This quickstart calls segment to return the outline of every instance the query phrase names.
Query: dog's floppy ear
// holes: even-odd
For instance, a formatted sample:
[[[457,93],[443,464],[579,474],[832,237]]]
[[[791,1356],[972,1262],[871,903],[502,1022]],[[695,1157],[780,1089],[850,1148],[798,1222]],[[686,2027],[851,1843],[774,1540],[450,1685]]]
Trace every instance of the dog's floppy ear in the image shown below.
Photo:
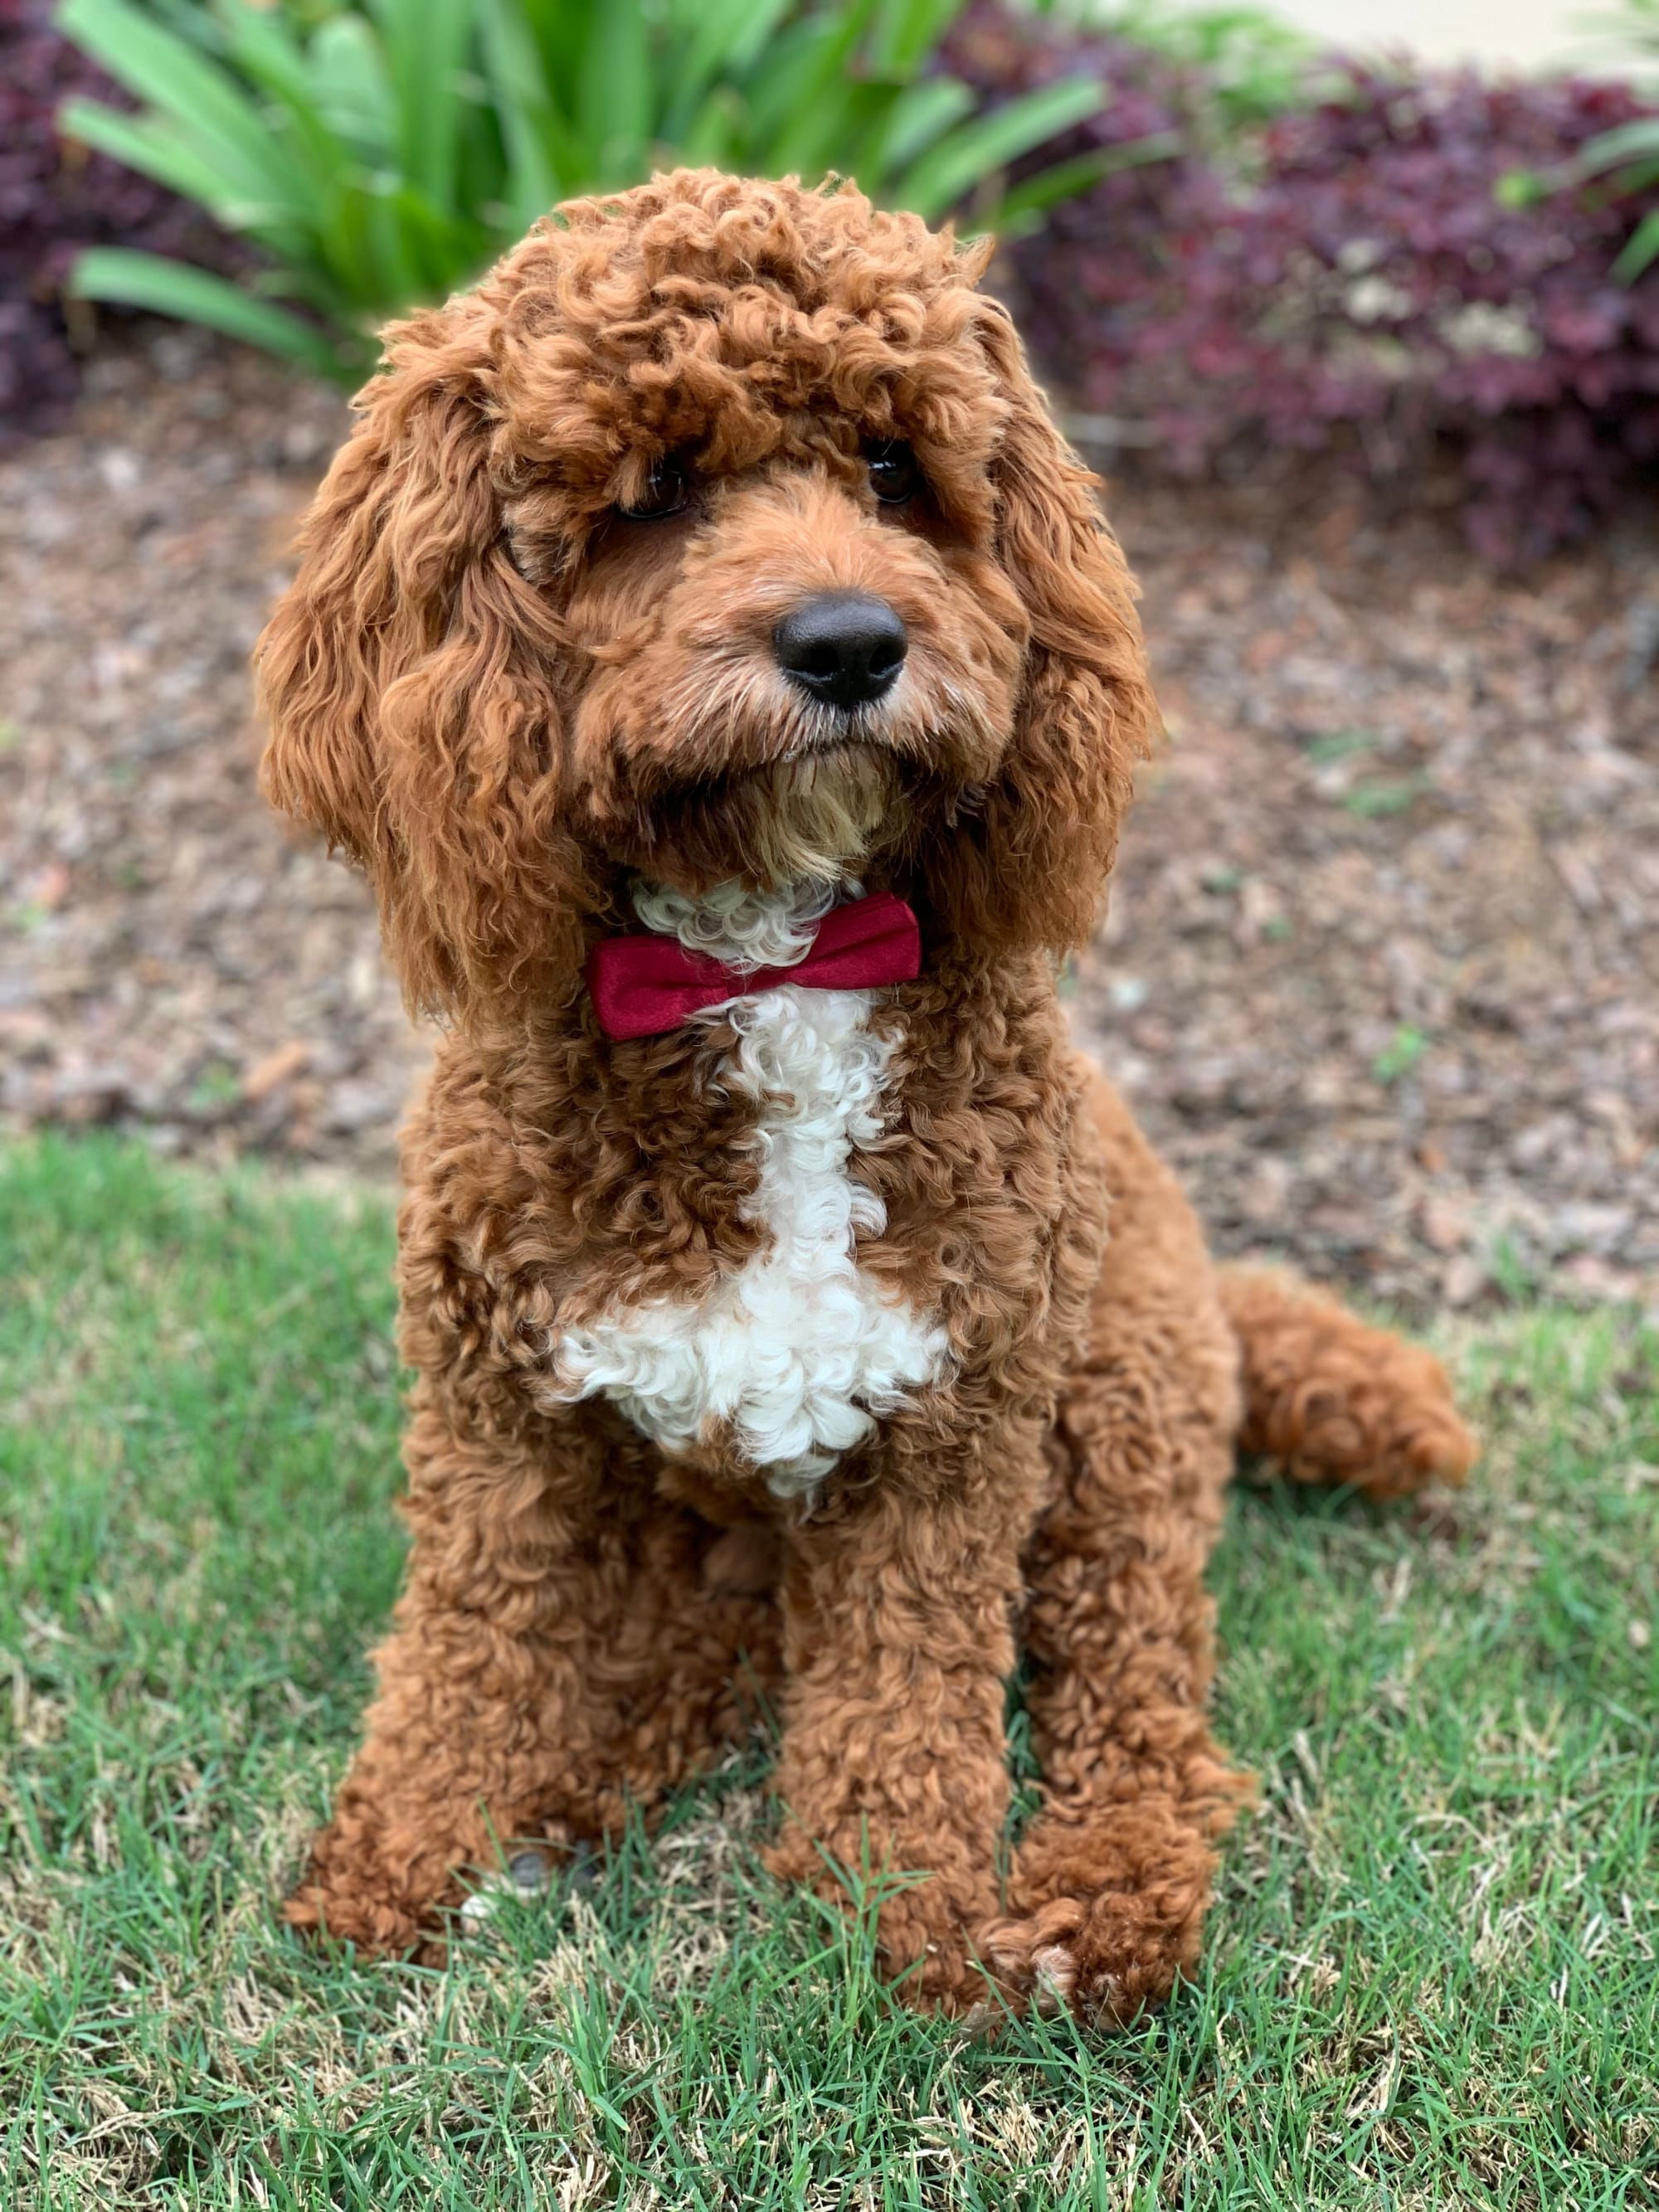
[[[360,422],[334,463],[301,528],[299,574],[276,608],[255,654],[270,732],[260,775],[264,791],[279,809],[319,830],[363,866],[378,896],[386,944],[412,1005],[446,1011],[534,980],[528,973],[579,961],[557,816],[558,706],[547,679],[561,644],[557,614],[512,565],[490,471],[490,359],[478,304],[465,299],[398,326],[388,335],[387,365],[359,397]]]
[[[1073,454],[1051,419],[1005,309],[988,301],[980,333],[1010,408],[994,468],[998,557],[1023,602],[1031,625],[1024,684],[1012,741],[975,822],[961,824],[939,891],[957,931],[988,946],[1041,945],[1060,952],[1085,942],[1097,916],[1137,763],[1146,756],[1157,720],[1128,571],[1096,502],[1096,480]]]

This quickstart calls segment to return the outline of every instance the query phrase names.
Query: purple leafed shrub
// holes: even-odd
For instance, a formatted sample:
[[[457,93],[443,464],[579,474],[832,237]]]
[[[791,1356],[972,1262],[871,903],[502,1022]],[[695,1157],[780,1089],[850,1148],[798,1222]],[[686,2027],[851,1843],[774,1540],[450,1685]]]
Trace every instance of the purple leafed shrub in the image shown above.
[[[1528,194],[1514,180],[1555,173],[1597,134],[1650,111],[1625,86],[1575,79],[1486,82],[1472,71],[1417,73],[1326,64],[1316,105],[1276,118],[1231,177],[1201,152],[1107,179],[1015,249],[1033,343],[1052,373],[1086,407],[1149,422],[1162,457],[1188,471],[1250,447],[1343,451],[1375,477],[1397,476],[1447,452],[1460,464],[1465,526],[1479,550],[1502,560],[1524,557],[1584,534],[1636,475],[1659,460],[1659,264],[1628,287],[1608,274],[1618,251],[1659,191],[1615,198],[1603,183]],[[1167,75],[1158,88],[1127,73],[1118,46],[1049,36],[1045,60],[1022,59],[1011,81],[1087,61],[1123,88],[1126,107],[1153,97],[1177,116],[1190,89]],[[994,16],[970,27],[964,70],[1000,58]],[[1114,109],[1087,130],[1117,137]]]
[[[111,161],[60,143],[54,118],[63,99],[82,94],[125,106],[107,80],[51,26],[47,0],[0,0],[0,446],[47,428],[62,415],[77,385],[77,374],[58,297],[58,286],[78,248],[104,242],[201,258],[211,232],[201,216],[170,194]]]

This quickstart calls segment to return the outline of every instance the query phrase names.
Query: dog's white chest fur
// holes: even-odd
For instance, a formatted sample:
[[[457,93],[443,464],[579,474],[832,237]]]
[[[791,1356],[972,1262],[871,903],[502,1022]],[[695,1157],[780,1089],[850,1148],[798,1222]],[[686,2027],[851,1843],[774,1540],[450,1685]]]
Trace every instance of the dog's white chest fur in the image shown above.
[[[558,1396],[608,1396],[646,1434],[670,1449],[689,1447],[725,1424],[780,1498],[810,1498],[840,1456],[870,1434],[876,1419],[942,1373],[948,1355],[945,1333],[884,1291],[857,1266],[855,1237],[884,1226],[882,1202],[849,1173],[854,1152],[879,1138],[890,1047],[869,1029],[872,994],[783,987],[737,1000],[723,1010],[739,1037],[718,1079],[759,1103],[759,1182],[749,1211],[769,1232],[769,1245],[695,1304],[661,1302],[620,1311],[562,1333],[553,1351]],[[730,886],[699,902],[656,890],[635,894],[647,926],[672,930],[690,946],[754,965],[787,965],[805,956],[829,893],[758,897]]]

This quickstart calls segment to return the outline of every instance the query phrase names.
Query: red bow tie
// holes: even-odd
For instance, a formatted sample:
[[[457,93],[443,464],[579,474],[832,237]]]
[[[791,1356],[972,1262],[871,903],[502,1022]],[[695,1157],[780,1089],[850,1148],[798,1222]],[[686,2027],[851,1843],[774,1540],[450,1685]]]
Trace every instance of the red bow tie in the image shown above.
[[[918,921],[908,904],[884,891],[833,909],[819,924],[811,950],[798,963],[749,969],[735,967],[685,949],[675,939],[653,934],[601,940],[590,951],[585,973],[601,1029],[611,1038],[624,1039],[671,1031],[698,1012],[732,999],[790,984],[833,990],[866,989],[915,979],[920,972],[921,952]]]

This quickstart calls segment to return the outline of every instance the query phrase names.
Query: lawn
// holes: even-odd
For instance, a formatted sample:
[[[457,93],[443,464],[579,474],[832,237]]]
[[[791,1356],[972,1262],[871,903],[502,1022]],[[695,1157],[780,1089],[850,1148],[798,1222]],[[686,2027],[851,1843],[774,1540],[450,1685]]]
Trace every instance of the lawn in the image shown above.
[[[597,1875],[509,1917],[447,1973],[322,1957],[292,1941],[272,1909],[345,1757],[365,1686],[364,1653],[394,1594],[397,1398],[384,1198],[162,1170],[136,1149],[52,1141],[0,1152],[0,1668],[9,1674],[0,1825],[0,2205],[33,2207],[818,2207],[1637,2208],[1659,2203],[1659,1340],[1621,1315],[1519,1310],[1468,1328],[1449,1344],[1488,1449],[1468,1492],[1443,1511],[1241,1486],[1214,1573],[1225,1653],[1218,1694],[1223,1738],[1260,1773],[1262,1803],[1230,1844],[1204,1972],[1162,2016],[1112,2039],[1041,2023],[981,2044],[894,2008],[872,1980],[864,1939],[758,1871],[764,1745],[684,1801],[653,1844],[633,1838]]]

